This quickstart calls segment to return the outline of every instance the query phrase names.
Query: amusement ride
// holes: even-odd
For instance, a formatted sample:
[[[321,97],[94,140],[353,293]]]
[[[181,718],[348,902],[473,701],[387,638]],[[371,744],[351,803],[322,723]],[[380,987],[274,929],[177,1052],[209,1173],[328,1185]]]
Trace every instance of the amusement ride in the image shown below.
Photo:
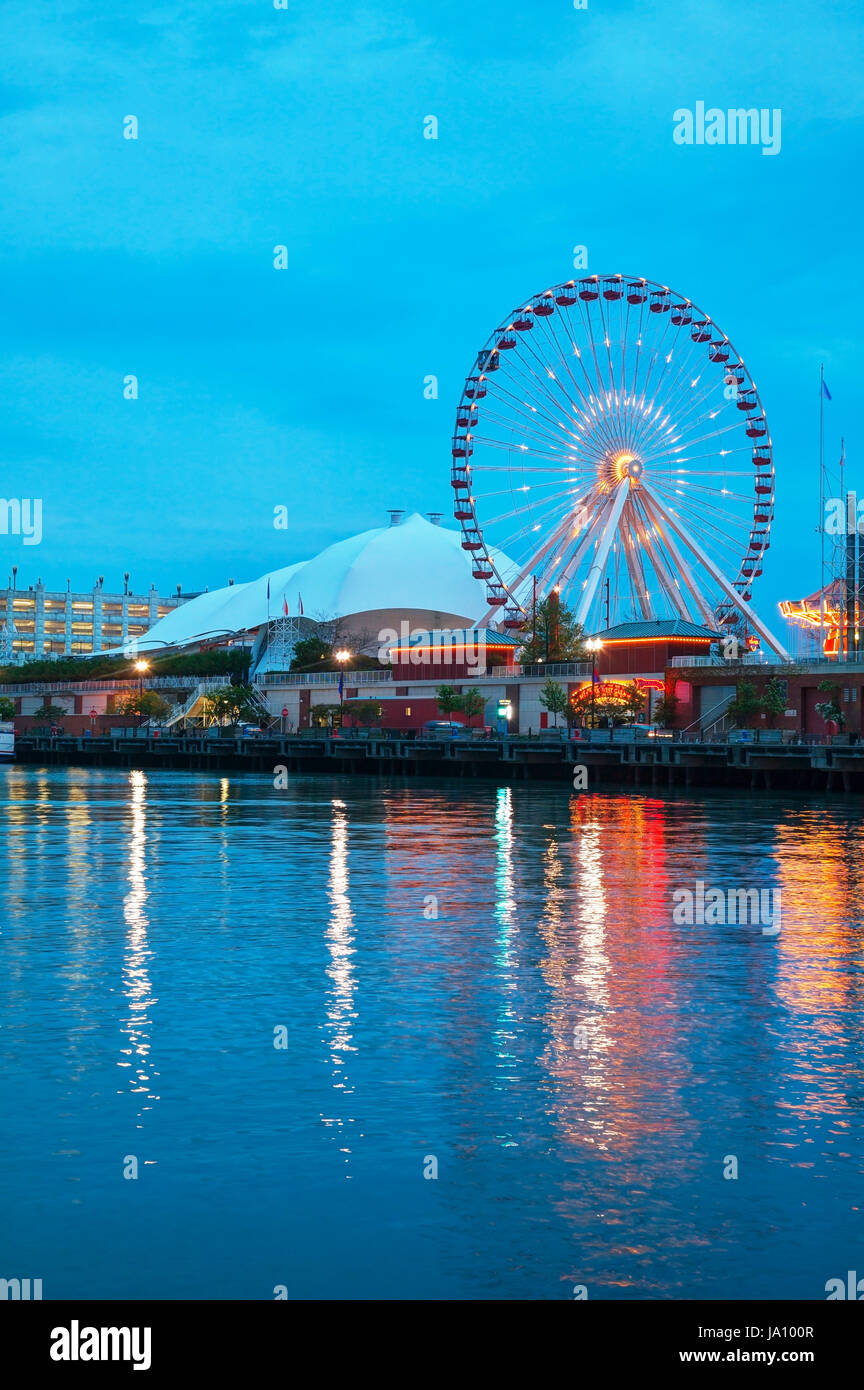
[[[588,276],[546,289],[522,302],[487,339],[462,390],[452,442],[454,513],[477,580],[485,581],[489,607],[485,621],[520,629],[534,597],[556,591],[588,632],[628,619],[680,618],[733,636],[751,647],[762,642],[783,660],[789,656],[751,606],[753,584],[761,576],[774,514],[775,474],[768,423],[755,383],[727,335],[695,303],[665,286],[640,278],[618,274]]]

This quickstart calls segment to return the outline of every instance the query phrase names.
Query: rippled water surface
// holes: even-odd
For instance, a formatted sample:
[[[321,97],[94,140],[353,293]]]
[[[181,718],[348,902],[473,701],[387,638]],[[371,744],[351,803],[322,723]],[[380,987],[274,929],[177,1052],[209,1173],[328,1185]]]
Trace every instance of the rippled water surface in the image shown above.
[[[0,1048],[0,1276],[42,1278],[45,1297],[272,1298],[278,1284],[292,1297],[570,1298],[584,1284],[590,1298],[825,1297],[825,1280],[863,1267],[862,811],[852,799],[571,794],[565,786],[389,783],[369,778],[298,777],[281,792],[267,776],[0,768],[3,826],[0,841]],[[782,930],[774,937],[751,925],[675,925],[672,893],[697,883],[782,889]]]

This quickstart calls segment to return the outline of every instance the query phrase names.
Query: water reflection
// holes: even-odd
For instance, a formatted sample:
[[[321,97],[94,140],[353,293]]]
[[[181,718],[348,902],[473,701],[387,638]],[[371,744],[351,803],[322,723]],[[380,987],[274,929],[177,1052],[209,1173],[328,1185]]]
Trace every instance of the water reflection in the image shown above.
[[[128,1014],[121,1027],[130,1045],[121,1049],[124,1059],[117,1065],[130,1071],[128,1090],[138,1098],[137,1128],[143,1128],[141,1122],[145,1113],[153,1108],[150,1103],[159,1099],[153,1088],[158,1072],[153,1069],[150,1059],[151,1009],[159,1002],[153,995],[149,967],[153,954],[148,944],[146,860],[147,838],[147,778],[141,770],[129,773],[129,808],[130,826],[128,839],[127,876],[129,887],[123,905],[126,933],[122,975],[124,992],[127,1000]]]
[[[517,931],[513,857],[514,841],[512,788],[508,786],[497,789],[494,822],[495,861],[495,919],[497,926],[495,949],[495,962],[499,990],[496,1011],[496,1024],[492,1039],[496,1063],[495,1088],[514,1081],[518,1060],[515,1050],[516,1036],[518,984],[517,957],[514,948],[514,938]],[[504,1146],[515,1146],[515,1141],[508,1136],[503,1136]]]
[[[569,1297],[571,1283],[588,1283],[591,1296],[821,1297],[826,1277],[855,1266],[864,1144],[861,1053],[864,958],[861,801],[693,795],[571,795],[570,787],[306,777],[275,803],[269,778],[7,769],[8,831],[0,840],[2,1016],[7,1062],[0,1105],[16,1117],[0,1187],[22,1248],[35,1232],[57,1265],[74,1249],[85,1297],[106,1297],[131,1237],[147,1295],[186,1296],[206,1264],[208,1296],[260,1297],[261,1269],[298,1249],[296,1291],[306,1297],[361,1284],[371,1297]],[[158,1143],[166,1219],[130,1229],[107,1207],[103,1156],[133,1115]],[[784,927],[775,940],[745,926],[673,924],[672,893],[697,882],[782,889]],[[269,1075],[259,1039],[279,997],[293,1038],[290,1071]],[[68,1230],[70,1192],[110,1235],[78,1261],[86,1236]],[[171,1037],[171,1101],[152,1064],[155,1038]],[[203,1214],[190,1212],[189,1146],[194,1145]],[[230,1196],[231,1219],[212,1223],[213,1180]],[[74,1173],[39,1168],[44,1151],[76,1157]],[[424,1155],[439,1156],[442,1181],[423,1182]],[[741,1181],[723,1181],[723,1155],[739,1155]],[[105,1062],[122,1065],[122,1082],[104,1086]]]
[[[330,1053],[332,1086],[343,1101],[354,1092],[347,1070],[347,1055],[355,1053],[351,1023],[357,1017],[354,1005],[355,986],[354,953],[354,919],[349,890],[348,845],[348,819],[345,801],[334,799],[332,803],[328,889],[330,910],[325,939],[330,958],[327,970],[331,985],[327,995],[327,1028]],[[340,1105],[342,1112],[322,1118],[325,1125],[340,1128],[352,1121]],[[346,1163],[350,1162],[351,1150],[346,1143],[342,1150],[346,1156]]]

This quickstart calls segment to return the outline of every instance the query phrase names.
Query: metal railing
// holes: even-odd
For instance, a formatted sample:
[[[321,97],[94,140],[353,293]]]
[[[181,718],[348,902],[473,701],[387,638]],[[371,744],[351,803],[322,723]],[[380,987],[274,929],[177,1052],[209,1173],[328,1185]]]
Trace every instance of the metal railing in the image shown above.
[[[265,672],[255,678],[255,685],[287,687],[337,686],[342,675],[345,687],[392,682],[393,676],[391,671],[383,669],[379,671],[359,671],[304,673],[283,673]]]
[[[671,657],[669,664],[673,668],[687,667],[736,668],[743,665],[766,665],[764,655],[760,652],[752,652],[735,659],[726,659],[719,655],[704,655],[682,656],[678,655]]]
[[[128,690],[137,691],[141,678],[148,689],[192,689],[205,679],[216,685],[226,685],[231,683],[231,674],[204,678],[199,675],[148,677],[145,672],[140,679],[138,676],[118,679],[84,680],[47,680],[0,685],[0,692],[10,696],[67,691],[73,693]]]
[[[492,678],[513,681],[551,677],[573,679],[591,678],[593,666],[588,662],[548,663],[543,662],[521,666],[517,665],[492,667],[491,674]]]

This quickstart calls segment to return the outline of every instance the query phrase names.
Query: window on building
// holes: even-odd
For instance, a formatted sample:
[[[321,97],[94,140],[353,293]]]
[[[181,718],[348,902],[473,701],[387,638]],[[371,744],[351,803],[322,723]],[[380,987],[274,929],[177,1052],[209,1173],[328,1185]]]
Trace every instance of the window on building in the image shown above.
[[[405,716],[411,716],[412,710],[410,706],[406,706],[404,709]]]

